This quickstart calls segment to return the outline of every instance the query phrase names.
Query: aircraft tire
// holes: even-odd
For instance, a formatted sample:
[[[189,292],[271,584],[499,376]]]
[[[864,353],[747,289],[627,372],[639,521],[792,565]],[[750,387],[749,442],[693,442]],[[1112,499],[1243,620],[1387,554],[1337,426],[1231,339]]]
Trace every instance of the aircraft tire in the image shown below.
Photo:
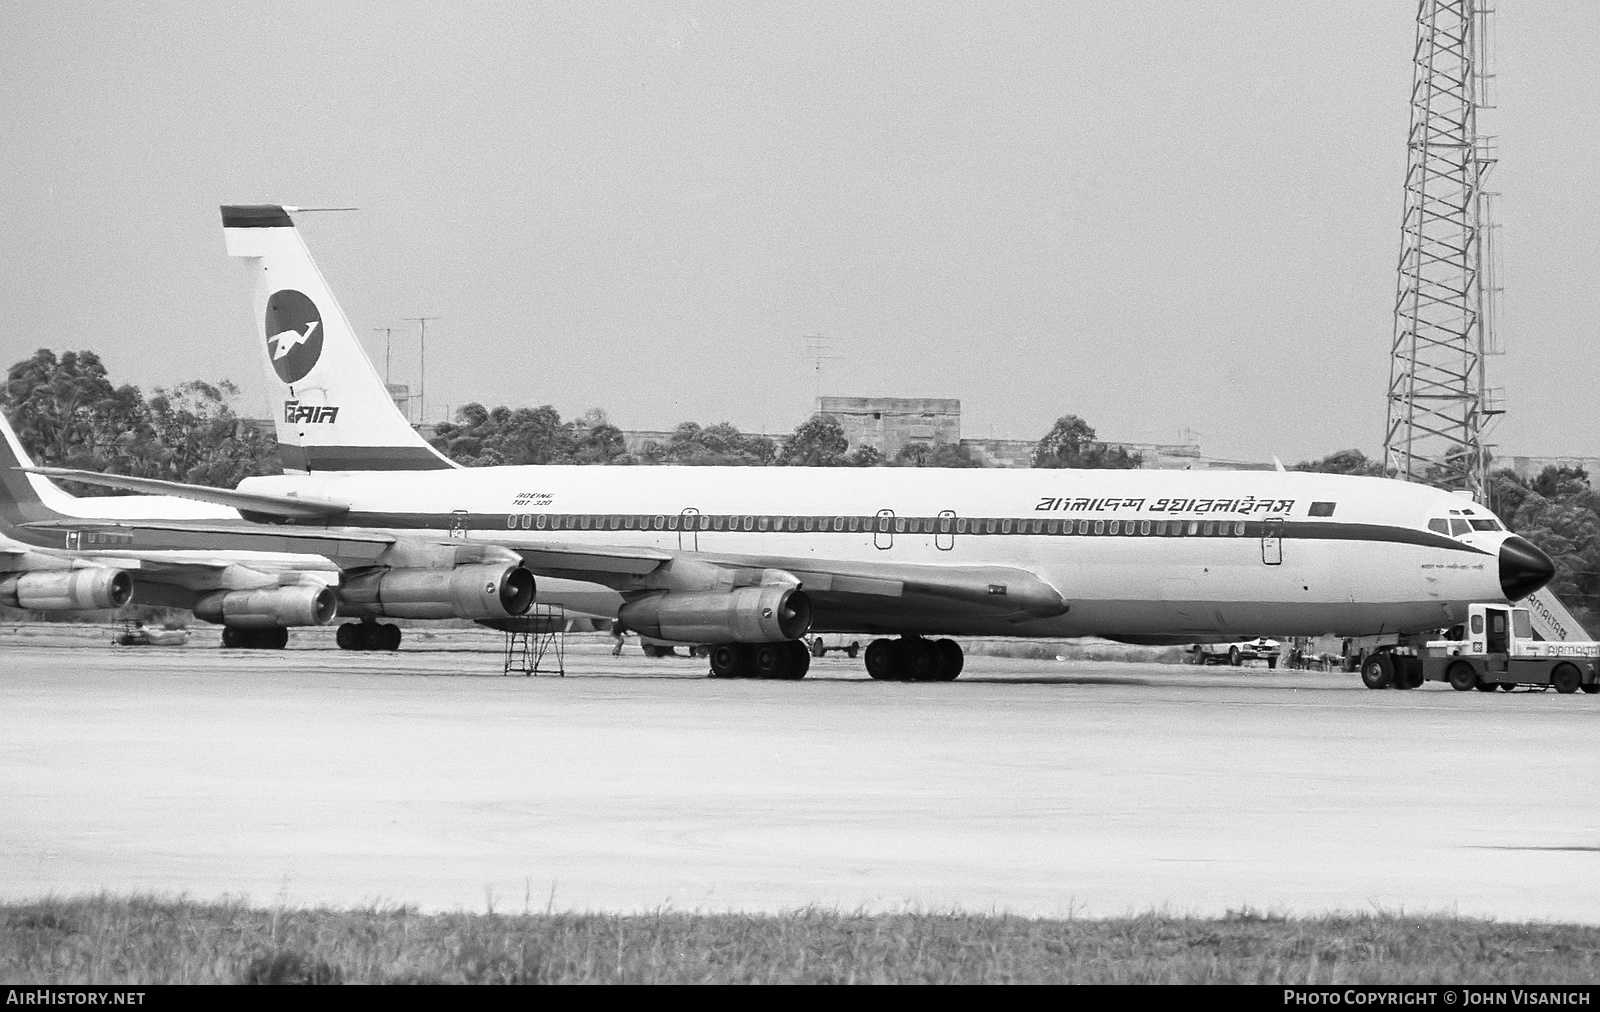
[[[1450,666],[1447,672],[1447,678],[1452,689],[1463,692],[1472,690],[1480,687],[1479,678],[1475,669],[1472,665],[1464,661],[1458,661]]]
[[[1385,652],[1368,656],[1363,662],[1360,669],[1362,682],[1368,689],[1379,690],[1391,687],[1394,681],[1394,670],[1391,658]]]
[[[1551,684],[1559,694],[1572,694],[1578,691],[1581,684],[1581,674],[1575,666],[1570,664],[1562,664],[1555,669],[1551,676]]]
[[[878,680],[892,680],[898,677],[899,666],[893,641],[885,639],[878,639],[872,641],[867,647],[865,654],[865,666],[869,677]]]
[[[711,650],[709,660],[712,677],[729,678],[748,677],[750,667],[749,648],[747,644],[727,643],[714,645]]]
[[[796,640],[782,645],[787,649],[789,657],[787,670],[780,677],[792,680],[803,679],[808,672],[811,661],[811,653],[806,647],[803,641]]]
[[[1241,666],[1242,662],[1241,654],[1237,647],[1230,647],[1228,654],[1228,663],[1230,666],[1237,667]]]
[[[1267,656],[1266,661],[1269,670],[1275,670],[1278,663],[1278,656]]]
[[[380,625],[381,633],[379,637],[380,649],[388,651],[398,651],[403,635],[401,628],[397,625],[390,623]]]
[[[902,670],[905,676],[914,681],[938,681],[943,666],[941,655],[933,642],[918,637],[901,639]]]
[[[755,677],[764,678],[785,678],[792,666],[792,655],[788,648],[788,643],[759,643],[754,645],[751,663],[751,669]]]
[[[825,657],[827,652],[827,648],[822,638],[818,637],[811,643],[809,655],[819,658]]]
[[[858,655],[860,648],[859,643],[853,642],[846,648],[846,655],[851,659],[855,659]]]
[[[956,641],[949,639],[941,639],[935,642],[941,661],[938,681],[952,681],[959,677],[964,665],[964,655],[962,649]]]
[[[343,623],[337,628],[335,638],[338,648],[342,650],[354,650],[359,649],[356,630],[359,626],[355,623]]]

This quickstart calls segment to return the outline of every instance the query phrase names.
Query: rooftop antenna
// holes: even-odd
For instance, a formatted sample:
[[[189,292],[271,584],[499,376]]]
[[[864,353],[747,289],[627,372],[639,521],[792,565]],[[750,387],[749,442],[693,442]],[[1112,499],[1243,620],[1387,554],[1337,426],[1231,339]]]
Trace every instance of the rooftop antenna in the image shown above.
[[[418,403],[418,424],[425,424],[426,420],[425,387],[425,353],[426,323],[430,321],[436,321],[442,318],[437,316],[420,316],[409,318],[402,318],[410,322],[418,322],[420,327],[419,350],[419,372],[417,397]]]
[[[373,327],[374,332],[381,332],[385,334],[385,368],[384,377],[386,389],[391,385],[391,375],[390,371],[391,357],[391,346],[392,334],[395,328],[389,327]]]
[[[803,336],[806,346],[805,355],[812,360],[814,368],[816,395],[819,400],[821,396],[821,372],[824,362],[842,360],[844,356],[835,350],[830,339],[821,333]]]

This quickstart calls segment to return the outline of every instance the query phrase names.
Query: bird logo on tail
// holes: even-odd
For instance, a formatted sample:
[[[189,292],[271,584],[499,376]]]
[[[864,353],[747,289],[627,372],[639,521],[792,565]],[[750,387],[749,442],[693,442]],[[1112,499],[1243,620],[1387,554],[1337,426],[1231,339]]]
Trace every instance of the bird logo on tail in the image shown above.
[[[269,358],[276,374],[286,383],[297,383],[317,365],[323,345],[323,330],[321,316],[313,301],[298,290],[284,289],[273,294],[268,301],[265,316],[265,331]]]

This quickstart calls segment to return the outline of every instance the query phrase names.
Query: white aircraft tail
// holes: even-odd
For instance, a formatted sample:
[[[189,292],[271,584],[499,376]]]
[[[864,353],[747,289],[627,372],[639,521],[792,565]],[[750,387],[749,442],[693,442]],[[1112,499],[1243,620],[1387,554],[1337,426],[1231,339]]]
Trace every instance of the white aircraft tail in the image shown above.
[[[456,466],[422,439],[400,413],[303,242],[286,208],[276,205],[226,205],[221,208],[227,255],[244,258],[254,271],[254,305],[259,347],[266,372],[284,469],[291,472],[442,469]]]

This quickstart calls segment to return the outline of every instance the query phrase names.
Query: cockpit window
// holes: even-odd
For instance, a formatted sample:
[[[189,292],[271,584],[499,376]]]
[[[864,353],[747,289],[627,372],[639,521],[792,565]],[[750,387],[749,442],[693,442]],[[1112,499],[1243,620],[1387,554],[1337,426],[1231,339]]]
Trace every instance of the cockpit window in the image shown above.
[[[1468,521],[1462,519],[1452,518],[1450,521],[1452,537],[1470,533],[1472,528]]]
[[[1479,531],[1497,531],[1503,529],[1497,521],[1489,519],[1474,519],[1469,522],[1473,529]]]
[[[1449,520],[1442,518],[1437,518],[1429,520],[1428,527],[1430,530],[1440,534],[1449,535]]]

